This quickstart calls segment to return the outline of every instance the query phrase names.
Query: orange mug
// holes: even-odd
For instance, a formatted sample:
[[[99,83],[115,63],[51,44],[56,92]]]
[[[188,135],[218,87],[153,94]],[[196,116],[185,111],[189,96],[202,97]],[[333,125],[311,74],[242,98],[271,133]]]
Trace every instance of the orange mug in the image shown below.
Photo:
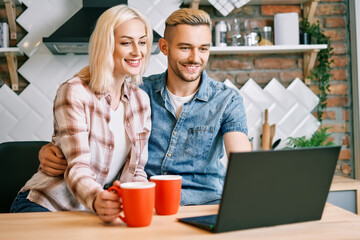
[[[130,227],[143,227],[147,226],[151,224],[154,209],[155,199],[155,183],[151,182],[129,182],[125,183],[121,183],[120,188],[115,186],[110,187],[107,191],[115,191],[119,196],[122,199],[123,211],[124,216],[119,215],[120,219],[124,222]]]
[[[150,178],[150,182],[156,183],[155,192],[155,210],[158,215],[169,215],[176,214],[179,208],[181,197],[181,181],[182,177],[178,175],[155,175]]]

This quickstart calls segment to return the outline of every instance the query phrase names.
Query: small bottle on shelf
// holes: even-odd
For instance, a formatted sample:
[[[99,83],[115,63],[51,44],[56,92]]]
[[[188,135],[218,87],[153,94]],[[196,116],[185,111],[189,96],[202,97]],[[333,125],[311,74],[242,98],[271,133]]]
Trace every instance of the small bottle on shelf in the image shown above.
[[[215,46],[219,46],[222,47],[227,46],[227,26],[225,22],[226,21],[219,21],[215,26]]]

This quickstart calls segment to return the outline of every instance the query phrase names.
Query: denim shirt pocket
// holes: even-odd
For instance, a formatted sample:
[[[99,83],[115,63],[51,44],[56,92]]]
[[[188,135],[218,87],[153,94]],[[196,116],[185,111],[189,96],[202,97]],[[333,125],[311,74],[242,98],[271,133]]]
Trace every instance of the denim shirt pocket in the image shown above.
[[[209,153],[210,151],[210,147],[214,137],[214,127],[212,126],[198,126],[193,128],[189,128],[188,132],[187,137],[184,144],[184,152],[192,157],[197,158]]]

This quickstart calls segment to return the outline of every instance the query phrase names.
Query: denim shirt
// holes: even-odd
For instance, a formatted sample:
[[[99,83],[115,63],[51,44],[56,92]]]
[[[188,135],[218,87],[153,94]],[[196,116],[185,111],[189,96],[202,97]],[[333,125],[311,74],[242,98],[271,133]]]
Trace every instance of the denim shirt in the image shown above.
[[[182,184],[181,205],[201,204],[220,199],[221,197],[226,170],[220,160],[224,154],[224,146],[223,135],[228,132],[237,131],[247,134],[246,115],[242,98],[236,90],[229,88],[222,83],[213,80],[208,77],[205,71],[203,71],[200,87],[192,100],[184,104],[180,117],[177,120],[174,108],[166,89],[167,72],[145,78],[142,87],[148,94],[151,102],[152,118],[153,125],[149,141],[148,158],[145,170],[149,177],[154,175],[167,174],[182,175]]]

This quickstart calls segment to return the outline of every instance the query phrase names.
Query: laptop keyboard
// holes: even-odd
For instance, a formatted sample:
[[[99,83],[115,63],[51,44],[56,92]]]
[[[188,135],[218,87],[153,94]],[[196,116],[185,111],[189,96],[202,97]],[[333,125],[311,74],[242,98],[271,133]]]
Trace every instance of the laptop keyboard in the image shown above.
[[[215,225],[217,217],[217,215],[207,215],[205,216],[195,217],[193,218],[197,220],[195,221],[200,224],[207,225]]]

